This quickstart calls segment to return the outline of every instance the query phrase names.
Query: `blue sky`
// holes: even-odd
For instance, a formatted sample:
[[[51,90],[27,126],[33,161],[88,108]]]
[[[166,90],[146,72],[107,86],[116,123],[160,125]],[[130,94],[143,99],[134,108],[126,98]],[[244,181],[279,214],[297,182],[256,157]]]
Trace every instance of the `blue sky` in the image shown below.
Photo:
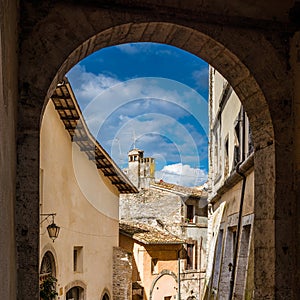
[[[207,109],[208,87],[208,64],[197,57],[182,50],[171,46],[152,43],[134,43],[105,48],[87,57],[69,71],[67,75],[77,98],[89,127],[100,143],[122,169],[127,166],[127,153],[131,148],[136,147],[145,151],[145,157],[156,157],[156,177],[172,183],[190,186],[199,185],[207,179],[208,164],[207,153],[208,140],[207,136],[208,116]]]

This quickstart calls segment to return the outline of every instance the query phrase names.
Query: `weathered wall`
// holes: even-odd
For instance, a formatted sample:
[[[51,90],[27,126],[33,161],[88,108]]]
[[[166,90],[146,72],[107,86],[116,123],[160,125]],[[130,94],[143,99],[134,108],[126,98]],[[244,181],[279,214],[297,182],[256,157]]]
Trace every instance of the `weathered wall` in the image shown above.
[[[16,119],[18,92],[18,84],[17,80],[18,66],[17,46],[18,34],[18,30],[17,26],[18,18],[17,4],[15,1],[1,0],[0,3],[0,218],[1,222],[0,233],[0,280],[1,284],[0,293],[0,299],[15,299],[16,295],[16,259],[14,213],[15,206],[16,168],[16,136]]]
[[[142,190],[137,194],[120,195],[120,215],[121,219],[145,222],[154,226],[160,226],[163,224],[165,229],[190,243],[195,244],[194,248],[194,265],[193,270],[186,270],[186,263],[182,261],[182,296],[184,299],[192,294],[198,298],[204,281],[202,281],[206,266],[206,247],[207,219],[205,211],[202,207],[197,207],[200,203],[199,199],[183,199],[174,192],[150,186],[149,190]],[[157,245],[151,250],[148,246],[147,251],[153,258],[161,257],[163,261],[158,263],[158,268],[162,271],[163,267],[174,272],[174,266],[169,265],[164,261],[167,259],[162,256],[161,246]],[[155,279],[153,276],[149,276],[150,273],[151,259],[145,254],[143,272],[139,275],[144,275],[145,286],[149,287]],[[206,216],[200,217],[197,215],[195,223],[185,223],[186,209],[185,202],[196,207],[195,212]],[[152,297],[159,297],[164,293],[160,287],[162,293],[155,292]],[[176,252],[174,258],[176,267],[177,267]],[[170,253],[166,253],[169,255],[170,263],[175,264],[171,260]],[[167,296],[166,292],[164,295]]]
[[[235,300],[243,299],[246,282],[248,282],[247,293],[251,293],[248,288],[254,286],[253,278],[252,276],[246,277],[250,253],[249,249],[253,231],[254,207],[254,190],[255,166],[248,150],[248,140],[249,130],[246,116],[242,113],[242,105],[234,91],[228,85],[226,81],[216,70],[210,69],[210,86],[211,90],[209,116],[210,114],[210,127],[213,132],[210,136],[210,178],[209,183],[211,190],[209,194],[209,202],[212,208],[209,215],[209,250],[214,252],[214,257],[209,253],[208,269],[213,269],[211,276],[207,274],[208,299],[227,299],[230,292],[230,283],[234,270],[235,276],[233,291]],[[217,210],[222,208],[224,206],[223,214],[218,222],[216,222]],[[242,176],[235,172],[242,172],[246,178],[244,192]],[[235,259],[235,244],[238,238],[238,248]],[[241,212],[241,199],[243,195],[243,208]],[[241,226],[239,222],[239,213],[241,213]],[[229,264],[235,266],[230,269]],[[235,150],[238,155],[235,159]],[[216,137],[216,127],[218,131]],[[239,166],[238,171],[235,166]]]
[[[129,252],[119,247],[115,247],[113,255],[113,300],[132,300],[132,254],[128,253]]]
[[[294,36],[292,40],[291,55],[291,60],[290,60],[293,71],[294,79],[293,85],[294,87],[294,118],[295,122],[294,127],[294,138],[293,142],[294,146],[294,150],[295,166],[294,164],[295,172],[294,179],[295,181],[294,188],[296,196],[296,199],[298,199],[296,208],[297,212],[297,220],[294,226],[297,228],[297,236],[294,238],[300,242],[300,205],[299,201],[300,197],[300,30]],[[297,243],[296,253],[300,253],[300,243]],[[298,269],[300,266],[300,259],[298,254],[297,259],[297,263]],[[299,296],[300,292],[300,284],[298,284],[297,293]],[[297,282],[300,282],[300,274],[298,274]],[[291,207],[287,208],[291,210]]]
[[[41,129],[41,139],[40,162],[41,174],[40,213],[56,213],[55,223],[61,227],[59,235],[54,244],[49,238],[46,229],[49,222],[43,222],[40,228],[40,241],[41,257],[49,247],[49,242],[53,245],[57,268],[56,274],[59,296],[64,298],[72,282],[77,281],[83,282],[87,286],[85,293],[87,299],[98,299],[105,289],[112,294],[113,262],[113,247],[118,246],[118,192],[115,187],[103,180],[95,165],[77,145],[72,143],[69,135],[51,101],[49,101],[44,113]],[[73,247],[82,247],[82,270],[73,271]]]
[[[214,210],[219,207],[221,203],[226,202],[225,209],[222,219],[222,222],[225,222],[227,217],[234,214],[237,214],[239,210],[240,204],[242,184],[242,180],[237,183],[231,189],[223,194],[219,202],[214,203]],[[249,215],[254,213],[254,171],[252,170],[246,177],[245,195],[244,199],[243,208],[243,215]]]
[[[157,190],[154,188],[147,190],[143,190],[136,194],[120,195],[120,219],[142,221],[153,225],[157,225],[156,220],[159,220],[166,224],[166,228],[175,234],[181,235],[181,230],[180,225],[183,221],[183,204],[180,197],[173,193],[166,191]]]

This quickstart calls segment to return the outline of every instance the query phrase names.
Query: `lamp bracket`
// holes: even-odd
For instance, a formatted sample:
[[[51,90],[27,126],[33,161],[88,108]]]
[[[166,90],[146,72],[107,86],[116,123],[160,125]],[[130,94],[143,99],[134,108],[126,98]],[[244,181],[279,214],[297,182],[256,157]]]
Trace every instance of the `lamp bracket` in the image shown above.
[[[54,216],[56,216],[56,213],[51,213],[45,214],[47,213],[43,213],[41,214],[40,215],[40,216],[45,217],[40,223],[41,224],[45,221],[50,217],[52,216],[52,221],[54,224]]]

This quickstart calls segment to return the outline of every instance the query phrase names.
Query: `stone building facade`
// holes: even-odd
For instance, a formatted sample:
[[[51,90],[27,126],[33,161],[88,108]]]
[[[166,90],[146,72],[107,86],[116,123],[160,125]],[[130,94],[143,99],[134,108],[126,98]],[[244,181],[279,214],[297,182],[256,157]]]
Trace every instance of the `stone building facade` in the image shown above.
[[[254,299],[280,299],[297,300],[300,293],[300,261],[297,256],[300,251],[300,207],[297,201],[300,197],[300,63],[299,54],[300,32],[300,9],[298,1],[265,0],[243,1],[238,0],[226,1],[211,0],[195,1],[131,1],[127,0],[103,1],[80,0],[76,1],[66,1],[0,0],[0,217],[2,224],[0,231],[0,299],[38,299],[39,287],[39,168],[40,122],[46,103],[53,93],[57,85],[71,68],[85,57],[102,48],[130,42],[156,42],[169,44],[190,52],[205,60],[222,74],[228,81],[241,101],[250,121],[255,152],[254,195],[255,193],[253,233],[254,263]]]
[[[207,192],[202,188],[194,188],[184,187],[160,181],[155,182],[154,177],[147,187],[140,188],[139,194],[125,194],[120,196],[120,221],[128,221],[146,224],[173,234],[185,241],[183,249],[187,257],[181,261],[180,268],[180,291],[182,299],[192,296],[199,298],[203,288],[205,270],[206,268],[206,246],[207,224]],[[144,158],[138,155],[144,151],[135,149],[129,152],[129,165],[132,161],[131,157],[132,153],[137,156],[136,161]],[[141,172],[136,172],[136,168],[134,168],[135,172],[131,175],[136,177],[141,176]],[[133,182],[140,182],[139,179],[130,177]],[[154,158],[147,159],[154,165]],[[156,166],[151,166],[152,171]],[[131,170],[129,166],[127,170]]]
[[[72,300],[98,299],[103,300],[112,300],[114,288],[113,275],[113,268],[119,267],[118,256],[114,257],[119,242],[118,237],[119,228],[118,215],[119,204],[118,200],[120,192],[135,192],[135,188],[115,165],[111,159],[89,133],[79,109],[70,85],[65,77],[64,83],[59,84],[55,92],[45,108],[41,126],[40,175],[40,212],[41,216],[40,231],[40,279],[42,283],[50,274],[57,279],[56,287],[58,294],[57,299]],[[53,222],[49,213],[55,213],[55,222],[60,228],[59,235],[53,244],[45,229]],[[106,177],[108,170],[115,173],[115,177]],[[91,154],[95,159],[88,159]],[[105,168],[105,172],[101,169],[101,165]],[[113,184],[117,180],[119,184]]]
[[[178,299],[179,287],[180,282],[178,276],[178,272],[180,253],[184,241],[164,230],[146,224],[133,221],[122,221],[120,224],[120,247],[132,254],[132,272],[131,276],[132,284],[132,300],[149,300],[172,299]]]
[[[144,157],[144,151],[137,149],[132,149],[128,154],[128,168],[122,170],[134,185],[139,189],[145,189],[143,188],[149,189],[150,183],[154,182],[155,176],[155,162],[154,158]]]
[[[254,270],[253,261],[253,246],[252,242],[254,213],[254,164],[253,160],[254,152],[248,118],[236,94],[225,78],[214,68],[210,67],[210,93],[209,106],[210,132],[209,155],[209,187],[208,200],[209,204],[208,225],[208,264],[206,276],[206,299],[252,299],[254,286],[253,275]]]

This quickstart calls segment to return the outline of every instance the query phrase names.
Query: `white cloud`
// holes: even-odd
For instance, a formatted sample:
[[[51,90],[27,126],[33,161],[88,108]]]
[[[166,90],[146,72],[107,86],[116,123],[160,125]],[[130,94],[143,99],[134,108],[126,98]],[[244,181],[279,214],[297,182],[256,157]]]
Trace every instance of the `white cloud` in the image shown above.
[[[160,101],[160,107],[167,109],[174,118],[182,117],[183,112],[193,115],[207,132],[207,103],[197,92],[179,82],[162,78],[139,78],[122,82],[116,78],[113,74],[102,74],[104,73],[95,74],[86,71],[85,67],[77,64],[67,75],[72,85],[78,101],[89,124],[93,119],[98,120],[98,124],[117,109],[126,104],[140,99],[152,98],[166,101]],[[139,114],[141,103],[137,103],[135,109],[131,106],[131,114]],[[148,101],[147,105],[153,104]]]
[[[139,47],[138,47],[134,44],[119,44],[121,45],[117,45],[116,48],[123,52],[127,54],[135,54],[139,52]]]
[[[70,70],[67,76],[72,84],[73,89],[77,99],[81,106],[84,107],[89,103],[95,98],[104,92],[104,91],[113,86],[121,82],[112,75],[99,73],[100,74],[96,74],[89,72],[87,72],[85,67],[78,64]]]
[[[133,55],[139,53],[148,53],[153,52],[153,43],[128,43],[126,44],[122,44],[115,46],[116,48],[125,53],[129,55]]]
[[[195,81],[196,85],[200,88],[204,88],[208,86],[208,73],[207,68],[202,68],[204,69],[197,70],[192,73],[192,76]]]
[[[111,118],[113,122],[108,122],[110,126],[104,126],[103,130],[100,131],[100,138],[110,150],[107,152],[112,153],[112,157],[122,157],[126,159],[127,153],[132,147],[134,142],[134,138],[136,138],[136,146],[146,151],[145,155],[156,156],[153,154],[159,152],[161,157],[168,161],[179,161],[186,164],[189,163],[199,164],[200,157],[199,154],[198,139],[199,135],[191,135],[187,129],[177,120],[167,115],[155,113],[148,113],[148,114],[137,116],[133,118],[123,118],[124,122],[118,125],[114,123],[115,118]],[[206,148],[207,143],[203,143],[199,149]]]
[[[204,170],[197,168],[193,168],[189,165],[180,163],[176,163],[178,164],[166,165],[162,170],[156,171],[155,175],[156,179],[161,179],[165,181],[166,182],[172,183],[184,186],[197,186],[201,185],[205,182],[207,181],[207,172]]]
[[[203,156],[202,149],[206,150],[207,142],[192,124],[181,124],[180,119],[192,115],[201,125],[207,123],[207,104],[199,94],[180,83],[162,78],[142,78],[121,82],[112,74],[94,74],[86,71],[84,66],[77,65],[67,75],[71,83],[90,130],[116,162],[121,165],[127,163],[127,153],[133,145],[134,135],[137,139],[137,146],[145,149],[145,155],[159,158],[159,168],[169,162],[180,162],[184,165],[198,165]],[[188,176],[182,177],[172,174],[185,186],[187,179],[189,184],[194,181]]]

